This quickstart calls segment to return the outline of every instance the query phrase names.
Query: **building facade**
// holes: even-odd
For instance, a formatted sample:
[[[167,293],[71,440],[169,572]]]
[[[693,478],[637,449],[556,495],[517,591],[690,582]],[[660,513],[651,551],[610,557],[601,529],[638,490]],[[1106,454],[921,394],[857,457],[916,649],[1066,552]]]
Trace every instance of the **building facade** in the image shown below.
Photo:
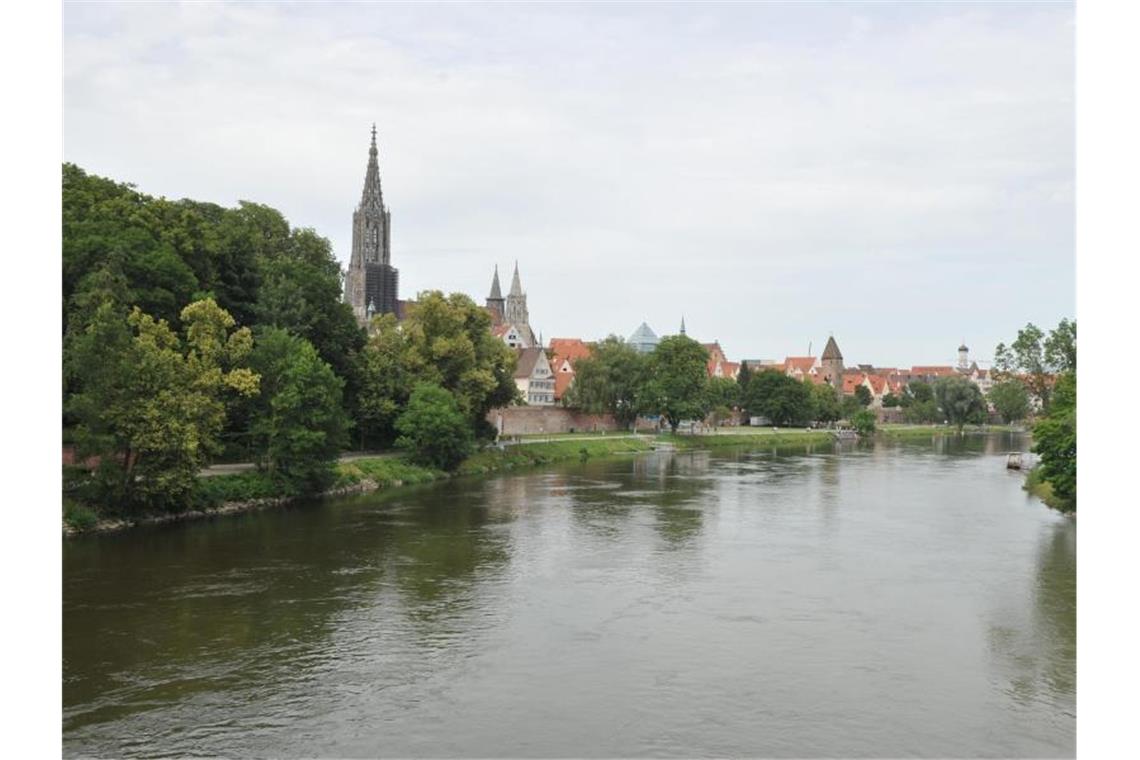
[[[398,270],[391,265],[390,246],[391,216],[383,201],[379,172],[375,125],[373,125],[369,156],[361,199],[353,215],[352,251],[348,270],[345,276],[344,298],[361,324],[367,323],[372,316],[388,313],[398,314]]]

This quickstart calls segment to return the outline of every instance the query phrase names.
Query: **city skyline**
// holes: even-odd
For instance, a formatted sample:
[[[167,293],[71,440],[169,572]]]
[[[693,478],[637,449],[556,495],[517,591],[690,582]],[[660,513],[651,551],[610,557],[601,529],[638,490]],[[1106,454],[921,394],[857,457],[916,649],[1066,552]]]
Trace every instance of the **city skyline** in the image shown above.
[[[1047,329],[1075,313],[1073,230],[1073,15],[1071,6],[863,7],[582,8],[455,6],[434,15],[409,6],[99,6],[65,5],[64,159],[152,194],[235,205],[239,199],[266,203],[331,240],[342,266],[349,262],[351,221],[365,167],[371,123],[377,122],[382,184],[392,215],[392,264],[400,269],[402,298],[428,288],[464,292],[481,304],[495,264],[520,266],[535,331],[549,337],[627,337],[644,320],[660,335],[676,332],[683,315],[691,337],[720,343],[733,358],[781,358],[820,348],[832,333],[853,365],[953,364],[962,340],[981,363],[1030,320]]]

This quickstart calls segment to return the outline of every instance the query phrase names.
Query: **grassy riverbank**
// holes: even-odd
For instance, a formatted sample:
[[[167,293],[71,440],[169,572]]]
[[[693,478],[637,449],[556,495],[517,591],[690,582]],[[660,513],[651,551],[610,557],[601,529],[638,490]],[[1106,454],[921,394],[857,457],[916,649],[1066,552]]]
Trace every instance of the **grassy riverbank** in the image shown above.
[[[454,473],[416,465],[400,457],[355,458],[337,463],[334,484],[325,496],[367,492],[435,481],[455,476],[481,475],[560,462],[579,461],[649,452],[658,444],[668,444],[679,450],[737,447],[768,449],[781,446],[826,444],[832,440],[832,434],[825,430],[754,428],[745,427],[719,431],[708,435],[638,435],[615,433],[609,436],[578,434],[559,435],[501,448],[490,448],[477,452],[462,463]],[[284,504],[298,498],[265,472],[249,471],[199,478],[193,504],[182,512],[128,517],[101,514],[90,506],[65,498],[64,523],[66,532],[113,530],[135,525],[205,517]],[[943,426],[884,426],[877,433],[888,438],[914,438],[953,434],[954,429]],[[988,432],[1007,428],[989,427]]]
[[[1052,485],[1043,479],[1039,465],[1028,472],[1023,486],[1024,490],[1037,497],[1048,506],[1066,514],[1075,514],[1075,504],[1054,494]]]

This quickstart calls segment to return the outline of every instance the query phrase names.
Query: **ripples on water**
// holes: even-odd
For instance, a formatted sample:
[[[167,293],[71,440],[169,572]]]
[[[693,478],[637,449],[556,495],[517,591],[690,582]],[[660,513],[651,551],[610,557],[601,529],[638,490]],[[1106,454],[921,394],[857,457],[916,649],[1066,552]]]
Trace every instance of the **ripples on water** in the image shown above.
[[[481,480],[465,480],[382,495],[67,542],[64,571],[64,742],[67,755],[394,756],[1073,756],[1075,726],[1075,525],[1027,497],[1000,457],[1010,441],[976,438],[961,442],[790,452],[657,454]]]

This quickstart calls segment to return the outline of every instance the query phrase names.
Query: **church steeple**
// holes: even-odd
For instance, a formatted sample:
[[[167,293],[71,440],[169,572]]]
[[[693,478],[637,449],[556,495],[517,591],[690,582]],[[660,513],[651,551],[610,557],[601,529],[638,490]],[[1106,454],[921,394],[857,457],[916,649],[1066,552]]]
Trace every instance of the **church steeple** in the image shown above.
[[[680,335],[686,335],[686,330],[685,321],[683,315],[682,315],[680,327]]]
[[[496,263],[494,270],[493,280],[490,293],[488,297],[489,300],[502,300],[502,299],[498,270]]]
[[[378,151],[376,139],[376,127],[373,122],[371,133],[371,138],[367,168],[360,206],[360,210],[377,210],[383,212],[383,203],[378,162]]]
[[[515,262],[511,288],[509,296],[519,297],[523,296],[520,279],[517,260]]]
[[[351,306],[360,324],[368,322],[370,304],[376,314],[396,313],[398,305],[398,271],[390,265],[391,216],[383,201],[379,171],[376,124],[372,123],[367,169],[360,202],[352,216],[352,248],[348,270],[346,274],[344,298]]]

